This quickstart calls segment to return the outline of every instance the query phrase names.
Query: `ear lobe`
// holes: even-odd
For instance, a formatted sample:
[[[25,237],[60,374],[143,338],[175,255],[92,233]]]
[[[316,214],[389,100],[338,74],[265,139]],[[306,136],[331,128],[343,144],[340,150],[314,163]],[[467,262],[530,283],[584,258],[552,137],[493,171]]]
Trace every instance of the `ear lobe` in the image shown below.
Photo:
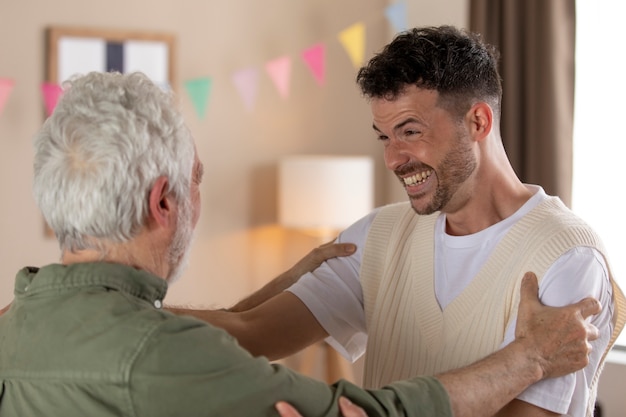
[[[168,226],[171,220],[172,213],[172,205],[167,193],[169,183],[167,177],[161,175],[155,182],[149,193],[149,214],[151,219],[157,224],[164,227]]]

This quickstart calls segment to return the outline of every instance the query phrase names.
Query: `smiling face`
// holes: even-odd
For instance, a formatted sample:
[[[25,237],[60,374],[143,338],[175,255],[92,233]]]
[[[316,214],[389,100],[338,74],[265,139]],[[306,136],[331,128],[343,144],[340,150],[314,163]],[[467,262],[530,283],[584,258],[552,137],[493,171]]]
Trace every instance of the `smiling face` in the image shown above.
[[[436,211],[450,212],[459,209],[470,196],[468,180],[476,170],[477,160],[472,148],[472,142],[463,123],[455,119],[451,113],[438,105],[439,94],[433,90],[427,90],[411,85],[391,101],[381,97],[372,99],[371,105],[374,122],[374,129],[384,145],[384,157],[387,168],[396,174],[405,188],[414,209],[419,214],[430,214]]]

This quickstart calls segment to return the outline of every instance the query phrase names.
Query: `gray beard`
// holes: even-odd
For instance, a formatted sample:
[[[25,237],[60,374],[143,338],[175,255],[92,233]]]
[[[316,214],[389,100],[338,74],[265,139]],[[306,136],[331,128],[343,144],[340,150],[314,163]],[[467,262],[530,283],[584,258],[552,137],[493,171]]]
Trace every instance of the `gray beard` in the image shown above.
[[[183,274],[189,263],[191,245],[195,235],[191,221],[191,204],[184,203],[179,214],[177,224],[177,228],[171,243],[168,249],[168,262],[170,266],[170,270],[166,279],[169,286],[175,283]]]

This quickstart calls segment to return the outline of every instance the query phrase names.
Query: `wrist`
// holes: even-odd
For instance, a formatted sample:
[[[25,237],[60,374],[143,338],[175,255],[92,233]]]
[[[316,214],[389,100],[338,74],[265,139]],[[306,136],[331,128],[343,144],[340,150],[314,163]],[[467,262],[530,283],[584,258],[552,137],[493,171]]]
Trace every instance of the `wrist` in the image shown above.
[[[537,349],[535,343],[525,338],[517,338],[505,348],[510,349],[510,355],[514,363],[514,367],[517,368],[517,372],[522,376],[530,383],[534,383],[543,379],[547,376],[546,367],[546,361]]]

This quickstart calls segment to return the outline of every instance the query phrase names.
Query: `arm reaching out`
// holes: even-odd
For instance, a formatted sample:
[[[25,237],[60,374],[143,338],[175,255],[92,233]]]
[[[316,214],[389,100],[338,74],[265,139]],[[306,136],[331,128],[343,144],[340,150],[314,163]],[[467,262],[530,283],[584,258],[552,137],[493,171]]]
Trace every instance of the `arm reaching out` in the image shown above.
[[[356,250],[356,245],[349,243],[334,243],[330,242],[314,249],[292,267],[256,292],[227,310],[198,310],[170,307],[166,309],[176,314],[190,315],[226,330],[238,340],[239,344],[255,356],[265,356],[271,360],[283,358],[300,350],[326,337],[327,333],[300,299],[285,290],[306,273],[315,269],[329,258],[352,255]]]
[[[330,241],[314,249],[292,267],[271,281],[259,290],[248,297],[239,302],[228,310],[232,312],[239,312],[249,310],[259,305],[293,285],[301,276],[316,269],[325,261],[331,258],[352,255],[356,250],[356,245],[349,243],[334,243]]]
[[[303,275],[314,270],[327,260],[334,257],[351,256],[356,250],[356,246],[351,243],[335,243],[332,241],[313,249],[293,266],[272,280],[263,287],[239,302],[234,306],[225,310],[231,312],[240,312],[249,310],[259,305],[282,292],[293,284]],[[210,315],[214,311],[210,310],[197,310],[173,307],[168,307],[167,309],[177,314],[182,314],[191,315],[206,321],[206,314]]]

